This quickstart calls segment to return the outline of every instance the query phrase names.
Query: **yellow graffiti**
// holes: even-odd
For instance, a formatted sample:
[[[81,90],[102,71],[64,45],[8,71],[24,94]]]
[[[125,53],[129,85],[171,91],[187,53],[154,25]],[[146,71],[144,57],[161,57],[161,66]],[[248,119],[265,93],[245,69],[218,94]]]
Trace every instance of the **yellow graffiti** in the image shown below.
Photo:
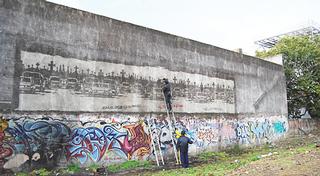
[[[6,120],[2,119],[0,119],[0,132],[4,132],[4,131],[8,126],[8,122]]]

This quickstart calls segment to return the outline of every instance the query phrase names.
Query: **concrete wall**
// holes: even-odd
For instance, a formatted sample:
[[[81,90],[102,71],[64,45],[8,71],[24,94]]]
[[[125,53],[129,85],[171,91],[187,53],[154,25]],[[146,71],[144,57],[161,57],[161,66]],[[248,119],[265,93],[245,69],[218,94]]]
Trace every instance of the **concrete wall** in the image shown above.
[[[289,132],[291,134],[307,134],[312,131],[315,130],[319,129],[320,125],[320,121],[316,118],[314,119],[292,119],[288,120],[289,128],[290,129]]]
[[[154,118],[152,130],[161,136],[161,148],[168,154],[173,152],[167,129],[169,122],[165,117],[165,111],[159,78],[168,77],[173,86],[173,104],[177,114],[178,123],[174,125],[180,130],[185,128],[196,143],[191,146],[191,152],[196,153],[203,149],[215,149],[236,143],[254,145],[283,136],[288,129],[285,79],[282,67],[269,62],[184,38],[124,22],[39,0],[0,0],[0,81],[0,109],[7,112],[4,116],[7,120],[1,120],[0,137],[1,167],[11,169],[28,169],[45,166],[52,167],[74,162],[85,164],[96,162],[101,163],[132,159],[147,159],[152,157],[151,138],[146,121]],[[93,84],[87,88],[89,77],[99,82],[99,86]],[[54,77],[59,77],[59,81],[54,83]],[[69,78],[77,79],[75,85]],[[29,86],[32,81],[34,87]]]
[[[172,141],[170,134],[169,122],[164,114],[110,114],[100,113],[74,114],[62,114],[48,113],[44,114],[23,112],[25,113],[5,114],[2,123],[0,148],[2,165],[5,169],[20,170],[25,170],[44,167],[50,167],[50,168],[69,165],[74,162],[86,166],[93,164],[105,164],[130,160],[135,159],[154,159],[152,143],[158,145],[158,140],[162,151],[165,157],[165,161],[174,159]],[[192,154],[195,154],[205,150],[218,150],[226,146],[235,144],[252,145],[257,145],[272,141],[282,136],[287,132],[288,128],[287,118],[285,116],[241,115],[220,114],[202,115],[177,115],[176,133],[177,137],[182,129],[187,130],[187,136],[191,138],[194,142],[189,149]]]

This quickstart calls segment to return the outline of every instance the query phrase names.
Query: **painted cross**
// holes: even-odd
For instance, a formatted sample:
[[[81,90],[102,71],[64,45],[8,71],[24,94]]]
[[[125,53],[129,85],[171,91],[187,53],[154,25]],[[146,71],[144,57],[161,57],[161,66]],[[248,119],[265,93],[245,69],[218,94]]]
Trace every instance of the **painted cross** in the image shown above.
[[[90,73],[90,69],[88,67],[87,72],[88,76]]]
[[[75,66],[74,69],[75,67],[75,73],[77,73],[79,68],[80,67]]]
[[[122,68],[122,71],[119,73],[123,76],[121,77],[124,78],[125,72]]]
[[[189,87],[190,82],[189,77],[187,80],[187,84]]]
[[[176,85],[176,83],[177,79],[175,75],[173,80]]]
[[[50,67],[50,71],[53,71],[53,68],[55,65],[53,61],[51,61],[50,64],[47,65]]]
[[[39,65],[40,65],[37,61],[36,66],[37,66],[36,69],[39,69]]]

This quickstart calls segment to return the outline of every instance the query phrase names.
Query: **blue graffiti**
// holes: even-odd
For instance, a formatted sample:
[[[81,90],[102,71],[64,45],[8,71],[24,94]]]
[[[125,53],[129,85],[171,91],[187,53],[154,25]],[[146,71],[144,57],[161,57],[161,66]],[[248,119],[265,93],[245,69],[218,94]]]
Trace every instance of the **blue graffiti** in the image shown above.
[[[50,151],[57,147],[57,144],[63,143],[67,141],[71,133],[71,131],[69,127],[59,121],[47,120],[25,120],[22,122],[10,121],[9,126],[7,130],[15,140],[15,145],[14,143],[15,148],[18,152],[22,152],[26,151],[30,153],[35,152],[39,150],[44,148]]]
[[[121,132],[112,126],[106,124],[102,129],[94,127],[86,128],[77,128],[73,130],[72,134],[72,138],[69,143],[67,147],[67,155],[68,159],[73,158],[77,158],[82,165],[90,158],[92,161],[96,162],[100,161],[102,157],[103,157],[107,150],[111,150],[115,152],[122,157],[126,159],[128,149],[126,148],[128,145],[128,132]]]
[[[276,134],[280,134],[286,132],[285,122],[282,122],[278,121],[274,123],[273,122],[273,127]]]

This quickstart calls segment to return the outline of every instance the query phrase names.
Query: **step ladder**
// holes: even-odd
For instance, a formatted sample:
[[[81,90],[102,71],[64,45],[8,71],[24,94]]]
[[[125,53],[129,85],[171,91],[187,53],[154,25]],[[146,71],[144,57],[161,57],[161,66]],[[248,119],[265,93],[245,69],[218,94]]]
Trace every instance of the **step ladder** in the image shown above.
[[[160,155],[160,157],[162,165],[166,164],[164,162],[164,161],[162,152],[160,144],[160,139],[158,133],[153,134],[153,130],[156,130],[156,128],[151,126],[150,119],[152,120],[152,116],[150,112],[150,117],[147,121],[148,127],[148,131],[150,135],[151,139],[151,142],[153,149],[157,164],[157,166],[161,166],[160,165],[158,157],[158,152]],[[154,121],[153,124],[155,124]],[[154,142],[155,140],[156,142],[156,143]]]

